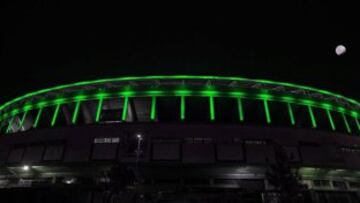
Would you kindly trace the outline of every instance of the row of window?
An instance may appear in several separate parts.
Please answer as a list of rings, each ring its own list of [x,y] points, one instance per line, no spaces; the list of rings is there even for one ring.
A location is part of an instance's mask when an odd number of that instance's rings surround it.
[[[74,103],[59,104],[43,108],[23,112],[0,123],[1,133],[12,133],[28,130],[32,128],[43,128],[57,126],[61,126],[100,123],[141,122],[166,122],[205,123],[209,122],[234,124],[239,123],[255,125],[291,126],[303,128],[316,128],[324,130],[331,130],[343,132],[351,134],[359,134],[360,128],[358,119],[343,113],[302,105],[271,101],[250,99],[214,97],[131,97],[127,98],[115,98],[73,102]]]

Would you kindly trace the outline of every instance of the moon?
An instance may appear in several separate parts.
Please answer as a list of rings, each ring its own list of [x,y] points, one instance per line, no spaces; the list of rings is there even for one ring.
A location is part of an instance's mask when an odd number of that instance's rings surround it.
[[[342,55],[346,53],[346,47],[343,45],[338,45],[335,50],[335,51],[338,56]]]

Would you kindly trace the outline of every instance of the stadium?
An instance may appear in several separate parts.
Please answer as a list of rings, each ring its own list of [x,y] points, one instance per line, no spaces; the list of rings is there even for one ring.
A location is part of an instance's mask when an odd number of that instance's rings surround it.
[[[234,202],[266,202],[267,197],[277,195],[280,186],[274,185],[268,174],[280,163],[295,171],[305,201],[322,202],[327,201],[360,202],[360,102],[322,89],[282,82],[234,77],[174,75],[170,76],[153,76],[125,77],[81,82],[53,87],[26,94],[0,105],[0,193],[15,196],[18,190],[33,190],[32,196],[40,195],[42,188],[57,188],[67,194],[63,198],[77,196],[85,202],[100,202],[106,198],[112,198],[124,202],[131,202],[140,199],[144,202]],[[48,189],[44,196],[54,194]],[[284,159],[278,157],[285,153]]]

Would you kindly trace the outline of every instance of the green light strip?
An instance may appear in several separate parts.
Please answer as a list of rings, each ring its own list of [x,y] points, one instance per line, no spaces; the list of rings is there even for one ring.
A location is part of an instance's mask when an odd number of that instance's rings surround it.
[[[243,110],[242,101],[241,97],[237,97],[238,112],[239,114],[239,119],[242,123],[244,120],[244,114]]]
[[[329,109],[326,109],[326,111],[329,121],[331,125],[332,130],[335,131],[336,129],[335,124],[332,117],[331,113]]]
[[[70,103],[74,101],[83,100],[91,100],[101,98],[114,98],[119,94],[123,96],[127,95],[136,96],[199,96],[203,96],[207,97],[211,96],[232,97],[240,97],[250,99],[265,99],[269,101],[276,101],[281,102],[292,103],[300,105],[309,105],[313,107],[325,109],[330,109],[341,113],[344,112],[351,116],[357,116],[360,114],[354,110],[346,109],[340,106],[335,106],[327,103],[319,102],[311,100],[295,98],[287,96],[277,96],[263,93],[259,94],[252,94],[241,92],[223,92],[212,90],[213,91],[206,90],[208,91],[173,90],[169,91],[163,90],[141,91],[131,91],[127,90],[119,93],[113,94],[104,92],[96,94],[88,95],[80,95],[73,97],[57,99],[56,100],[42,101],[34,104],[29,107],[31,109],[35,109],[40,106],[44,107],[51,106],[58,103]],[[23,108],[14,109],[4,114],[2,119],[4,120],[11,116],[22,112],[21,109],[24,109],[26,107],[21,107]]]
[[[124,121],[126,121],[128,111],[128,107],[129,97],[127,96],[124,97],[124,102],[121,120]]]
[[[150,118],[153,122],[155,120],[156,116],[156,98],[154,95],[152,98],[151,105],[151,109]]]
[[[17,102],[37,95],[59,90],[67,88],[90,85],[105,83],[113,82],[126,81],[147,80],[176,79],[209,80],[228,80],[246,82],[253,82],[261,84],[277,85],[294,88],[317,92],[318,93],[335,97],[346,100],[351,103],[356,104],[354,105],[360,106],[360,103],[353,99],[348,98],[343,96],[339,94],[335,94],[328,91],[310,87],[306,86],[282,82],[276,82],[268,80],[256,79],[252,79],[237,77],[229,77],[207,76],[200,76],[178,75],[173,76],[153,76],[131,77],[125,77],[108,79],[104,79],[89,81],[80,82],[58,86],[41,90],[26,94],[22,96],[16,98],[0,106],[0,111],[8,106]]]
[[[181,96],[181,99],[180,104],[181,102],[180,107],[180,118],[182,121],[185,120],[185,96]]]
[[[296,123],[292,108],[291,103],[287,103],[288,110],[290,119],[292,125],[294,126]]]
[[[210,120],[213,121],[215,120],[215,110],[214,101],[214,97],[212,96],[210,96],[209,99],[210,114]]]
[[[76,102],[76,105],[73,113],[72,120],[72,124],[76,124],[80,108],[81,102],[80,100]]]
[[[265,111],[266,119],[266,121],[269,125],[271,122],[271,117],[268,105],[268,101],[267,100],[263,100],[264,107]]]
[[[56,105],[56,109],[55,109],[51,123],[51,126],[54,126],[56,122],[60,108],[61,104],[60,103]]]
[[[312,107],[309,105],[308,104],[308,109],[311,120],[312,126],[314,128],[318,127],[317,126],[317,125],[315,117],[313,113]]]
[[[41,115],[43,111],[43,107],[39,107],[41,108],[39,109],[33,126],[35,128],[37,128],[38,125],[40,120]]]
[[[101,112],[102,108],[103,101],[103,97],[100,97],[98,101],[98,103],[96,115],[95,121],[98,122],[100,121]]]
[[[352,132],[346,117],[344,113],[342,113],[342,115],[346,128],[348,133],[350,134]]]
[[[6,134],[8,134],[12,128],[12,124],[15,117],[12,117],[9,122],[6,132]]]
[[[20,129],[24,128],[23,127],[24,122],[26,118],[28,111],[29,110],[25,110],[25,111],[22,117],[20,124]]]

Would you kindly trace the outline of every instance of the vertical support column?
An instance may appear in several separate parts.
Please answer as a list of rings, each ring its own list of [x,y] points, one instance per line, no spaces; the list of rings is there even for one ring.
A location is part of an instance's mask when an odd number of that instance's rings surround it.
[[[312,127],[312,128],[316,128],[317,126],[316,120],[311,106],[309,105],[308,104],[308,109],[311,121]]]
[[[270,124],[271,122],[271,117],[268,105],[268,102],[265,98],[263,101],[265,112],[266,120],[267,124]]]
[[[8,134],[12,128],[12,124],[15,117],[14,115],[9,121],[9,122],[8,126],[6,130],[6,134]]]
[[[98,122],[100,121],[101,111],[102,111],[103,97],[100,97],[98,103],[97,110],[96,114],[95,121]]]
[[[155,120],[156,116],[156,98],[154,95],[152,98],[151,105],[150,120],[153,121]]]
[[[288,110],[291,124],[294,126],[295,126],[296,122],[293,112],[292,108],[291,103],[287,103]]]
[[[331,113],[329,109],[326,109],[326,111],[329,121],[331,125],[332,130],[335,131],[336,129],[336,127],[332,117]]]
[[[239,118],[240,122],[243,122],[244,120],[244,114],[243,110],[242,101],[241,97],[237,97],[237,102],[238,108]]]
[[[78,116],[79,110],[80,110],[81,100],[80,100],[76,102],[76,105],[73,113],[72,120],[72,124],[76,124]]]
[[[125,96],[124,99],[123,109],[121,119],[122,121],[126,121],[127,118],[128,108],[129,97],[127,96]]]
[[[28,111],[29,110],[25,110],[21,120],[20,123],[20,128],[23,132],[23,125],[27,115]]]
[[[209,99],[210,116],[210,120],[213,121],[215,120],[215,110],[214,101],[214,97],[212,96],[210,96]]]
[[[185,119],[185,96],[181,96],[180,100],[181,98],[180,105],[180,117],[181,121],[184,121]]]
[[[342,116],[346,127],[348,133],[351,134],[351,132],[352,132],[348,122],[346,116],[344,112],[342,112]]]
[[[54,126],[56,122],[57,117],[61,106],[60,102],[59,104],[57,104],[55,109],[51,123],[51,126]]]
[[[37,128],[38,125],[40,120],[41,115],[43,111],[43,107],[40,107],[37,114],[33,127],[33,128]]]

